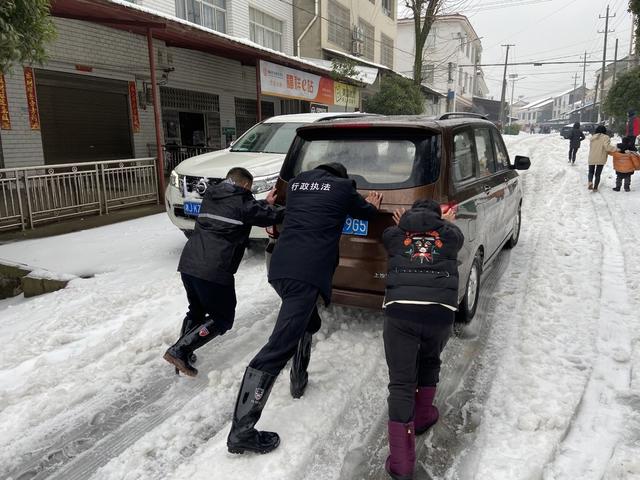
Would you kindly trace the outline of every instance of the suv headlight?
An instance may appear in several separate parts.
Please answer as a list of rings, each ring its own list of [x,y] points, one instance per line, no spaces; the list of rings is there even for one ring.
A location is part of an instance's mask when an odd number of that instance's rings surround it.
[[[170,185],[174,187],[179,189],[180,188],[179,181],[179,175],[173,170],[170,175]]]
[[[257,194],[267,192],[272,189],[275,185],[278,179],[279,173],[275,173],[267,176],[259,177],[254,178],[252,189],[252,193]]]

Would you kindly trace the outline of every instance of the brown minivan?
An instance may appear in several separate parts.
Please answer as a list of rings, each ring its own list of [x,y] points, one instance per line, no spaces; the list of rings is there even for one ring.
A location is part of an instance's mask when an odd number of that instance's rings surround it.
[[[454,208],[457,212],[456,223],[464,232],[465,244],[459,255],[460,303],[459,321],[468,321],[474,316],[479,293],[481,273],[505,245],[508,249],[516,245],[520,230],[522,190],[516,169],[528,169],[531,163],[527,157],[517,157],[511,162],[502,138],[495,125],[477,114],[451,113],[438,118],[414,116],[384,116],[324,122],[299,128],[282,167],[276,188],[279,202],[285,204],[288,181],[299,173],[330,161],[343,163],[363,196],[374,189],[384,195],[380,213],[371,221],[347,217],[340,244],[340,262],[333,279],[333,302],[346,305],[381,309],[387,269],[387,256],[381,241],[383,231],[393,223],[392,212],[399,207],[410,208],[416,199],[431,198],[441,203],[443,210]],[[279,232],[274,227],[266,253],[272,252]]]

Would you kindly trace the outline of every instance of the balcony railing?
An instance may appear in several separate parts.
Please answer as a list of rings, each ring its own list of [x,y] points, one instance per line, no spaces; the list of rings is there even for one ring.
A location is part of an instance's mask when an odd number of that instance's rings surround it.
[[[111,210],[137,205],[158,202],[158,192],[155,161],[154,157],[97,162],[53,165],[8,169],[0,169],[0,231],[15,228],[34,227],[39,224],[76,216],[92,214],[107,214]]]

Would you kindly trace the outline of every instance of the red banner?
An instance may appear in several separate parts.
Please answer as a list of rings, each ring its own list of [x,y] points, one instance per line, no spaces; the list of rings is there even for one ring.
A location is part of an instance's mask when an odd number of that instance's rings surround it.
[[[33,130],[40,130],[40,123],[36,90],[34,73],[32,68],[28,67],[24,67],[25,89],[26,89],[27,103],[29,115],[30,127]]]
[[[128,83],[129,89],[129,94],[131,111],[132,121],[132,127],[133,133],[139,133],[141,129],[140,122],[140,118],[138,109],[137,96],[137,89],[135,80]]]
[[[6,90],[6,83],[5,85],[4,75],[0,74],[0,129],[7,130],[11,130],[11,124],[9,111],[8,100]]]

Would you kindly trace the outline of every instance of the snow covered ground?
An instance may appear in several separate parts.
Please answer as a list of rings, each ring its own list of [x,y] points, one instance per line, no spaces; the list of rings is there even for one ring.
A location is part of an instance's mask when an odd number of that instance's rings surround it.
[[[289,398],[287,373],[280,376],[259,426],[280,432],[283,444],[273,454],[234,456],[226,452],[225,442],[238,385],[246,364],[269,335],[280,302],[265,280],[264,257],[258,252],[248,252],[237,276],[238,304],[235,329],[200,350],[198,379],[177,378],[161,357],[178,332],[186,301],[175,266],[185,239],[162,214],[143,219],[62,236],[0,246],[0,258],[78,277],[66,289],[40,297],[0,301],[0,432],[0,479],[233,479],[260,478],[265,480],[334,479],[384,479],[382,465],[385,455],[386,376],[379,313],[334,307],[321,313],[325,324],[314,342],[308,391],[300,401]],[[640,479],[640,259],[637,254],[640,237],[640,175],[632,179],[632,193],[610,191],[615,174],[606,166],[600,193],[586,190],[586,148],[581,149],[576,167],[566,165],[566,141],[553,135],[506,137],[511,155],[530,155],[533,167],[522,175],[525,191],[521,240],[512,252],[503,252],[485,276],[480,311],[473,324],[448,343],[437,402],[443,419],[418,445],[420,465],[415,478],[470,479]]]

